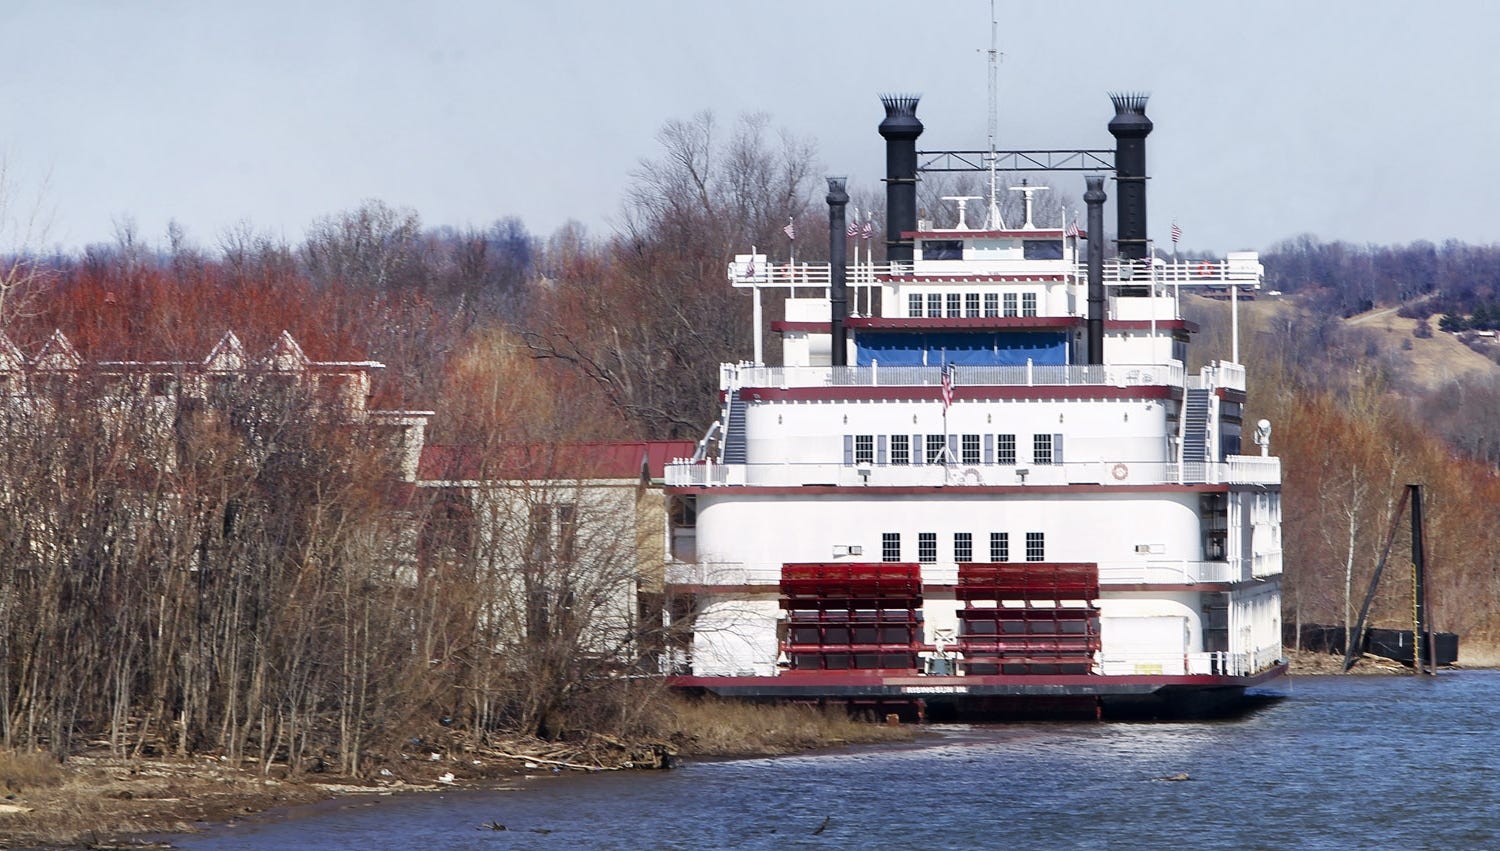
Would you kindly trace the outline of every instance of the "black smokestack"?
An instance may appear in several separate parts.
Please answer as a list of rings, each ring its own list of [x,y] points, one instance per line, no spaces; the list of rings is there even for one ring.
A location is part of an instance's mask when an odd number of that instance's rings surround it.
[[[1110,97],[1117,112],[1107,127],[1116,140],[1117,218],[1118,256],[1129,259],[1142,259],[1148,255],[1146,192],[1146,161],[1145,140],[1154,127],[1145,112],[1148,95],[1136,93],[1111,93]]]
[[[826,199],[829,209],[830,249],[830,290],[832,365],[838,367],[847,365],[847,335],[845,323],[847,317],[846,260],[847,262],[845,212],[849,197],[845,189],[846,177],[827,177],[828,192]]]
[[[910,263],[914,258],[913,242],[901,234],[916,230],[916,190],[917,168],[916,140],[925,128],[915,114],[919,95],[882,95],[881,99],[886,115],[879,127],[879,133],[887,140],[887,261],[894,263]]]
[[[1087,207],[1087,354],[1087,364],[1100,365],[1104,364],[1103,354],[1105,299],[1103,279],[1103,206],[1107,199],[1103,186],[1104,179],[1103,175],[1087,175],[1086,179],[1086,191],[1083,197]]]

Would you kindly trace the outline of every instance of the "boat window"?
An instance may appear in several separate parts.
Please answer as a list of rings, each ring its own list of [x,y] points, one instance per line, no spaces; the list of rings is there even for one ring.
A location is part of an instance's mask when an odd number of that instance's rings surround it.
[[[996,293],[984,293],[984,316],[990,318],[999,317],[999,295]]]
[[[1033,448],[1033,463],[1037,465],[1053,465],[1053,434],[1035,434]]]
[[[1003,315],[1006,317],[1015,317],[1019,315],[1018,306],[1018,298],[1016,293],[1005,293],[1003,296],[1004,308]]]
[[[906,465],[911,463],[910,444],[910,436],[905,434],[890,435],[890,464]]]
[[[937,464],[943,462],[946,450],[946,442],[945,435],[937,434],[928,434],[925,439],[925,448],[924,459],[926,464]]]
[[[954,532],[954,561],[959,562],[968,562],[973,561],[973,535],[969,532]]]
[[[961,441],[961,455],[962,463],[967,464],[980,464],[980,436],[977,434],[963,434]]]
[[[967,293],[965,296],[965,318],[976,318],[980,317],[980,297],[978,293]]]
[[[894,532],[887,532],[882,534],[882,560],[885,562],[899,562],[901,559],[901,537],[900,533]]]
[[[1026,532],[1026,561],[1031,562],[1040,562],[1045,560],[1045,538],[1043,532]]]
[[[990,562],[1006,562],[1010,560],[1009,541],[1008,532],[990,532]]]
[[[918,549],[918,562],[931,563],[936,561],[936,532],[919,532]]]
[[[924,260],[963,260],[963,244],[961,240],[921,240],[922,256]]]
[[[1017,464],[1016,451],[1016,434],[997,434],[996,439],[996,463],[1003,465],[1013,465]]]
[[[1023,245],[1023,258],[1027,260],[1048,260],[1061,259],[1063,255],[1063,240],[1024,240]]]
[[[942,294],[938,293],[929,293],[927,297],[927,314],[928,318],[941,318],[942,314]]]
[[[854,463],[859,464],[873,464],[875,459],[873,435],[854,435]]]
[[[924,303],[923,295],[919,293],[912,293],[908,295],[908,318],[922,318]]]
[[[962,315],[962,295],[959,293],[949,293],[946,295],[947,307],[947,318],[960,318]]]
[[[1037,316],[1037,297],[1036,293],[1023,293],[1021,296],[1021,315],[1027,317],[1033,317]]]

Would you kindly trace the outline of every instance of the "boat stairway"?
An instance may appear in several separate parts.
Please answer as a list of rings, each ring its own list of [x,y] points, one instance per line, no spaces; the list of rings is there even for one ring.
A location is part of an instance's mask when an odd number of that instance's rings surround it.
[[[746,403],[731,393],[729,401],[729,409],[723,437],[723,453],[722,464],[745,464],[747,460],[745,427],[746,421]]]
[[[1184,429],[1183,436],[1183,463],[1209,462],[1208,452],[1209,394],[1213,391],[1206,389],[1189,389],[1186,396]]]

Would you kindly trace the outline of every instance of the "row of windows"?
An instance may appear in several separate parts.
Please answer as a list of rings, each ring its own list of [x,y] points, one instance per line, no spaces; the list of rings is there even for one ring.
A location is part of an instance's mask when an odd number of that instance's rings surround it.
[[[845,435],[845,464],[863,464],[894,465],[950,463],[1015,465],[1019,462],[1017,434],[919,434],[867,435]],[[1031,435],[1029,462],[1035,465],[1063,464],[1063,435],[1054,433]]]
[[[957,318],[1034,317],[1038,315],[1038,296],[1036,292],[1008,293],[949,292],[945,293],[908,293],[908,318]]]
[[[953,537],[953,562],[975,562],[974,537],[972,532],[954,532]],[[989,562],[1007,562],[1011,560],[1010,540],[1008,532],[989,532]],[[936,532],[919,532],[917,538],[917,561],[924,563],[936,563],[938,556],[938,537]],[[898,532],[887,532],[882,534],[882,560],[886,562],[903,562],[902,535]],[[1024,561],[1040,562],[1045,560],[1045,536],[1043,532],[1026,532],[1025,537]]]
[[[961,260],[964,256],[964,244],[962,240],[947,240],[929,239],[919,242],[923,260]],[[1023,260],[1055,260],[1064,258],[1064,244],[1062,239],[1030,239],[1022,241],[1022,250]]]

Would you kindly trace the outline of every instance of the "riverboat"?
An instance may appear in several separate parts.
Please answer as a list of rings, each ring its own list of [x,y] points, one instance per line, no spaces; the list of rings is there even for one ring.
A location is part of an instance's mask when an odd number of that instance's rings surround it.
[[[726,696],[845,703],[936,718],[999,714],[1180,715],[1223,712],[1244,704],[1246,689],[1282,675],[1280,465],[1270,453],[1270,423],[1245,423],[1246,371],[1238,361],[1237,320],[1230,351],[1190,371],[1187,350],[1195,328],[1181,313],[1180,294],[1204,287],[1236,299],[1259,288],[1264,270],[1253,251],[1186,263],[1160,257],[1147,236],[1145,142],[1152,128],[1143,94],[1112,94],[1114,151],[1076,151],[1085,173],[1086,220],[1033,223],[1033,186],[1023,185],[1025,212],[1009,225],[1001,220],[992,175],[1006,153],[987,151],[992,191],[982,214],[959,204],[956,226],[939,228],[917,218],[916,189],[922,164],[948,154],[918,153],[917,97],[886,95],[880,131],[887,145],[885,262],[848,263],[846,240],[860,238],[863,224],[848,225],[844,180],[829,178],[830,264],[780,264],[754,252],[735,259],[728,276],[754,296],[755,358],[721,367],[722,413],[692,456],[665,467],[672,539],[665,586],[684,636],[671,660],[674,686]],[[784,294],[780,365],[766,364],[760,330],[762,297]],[[1104,256],[1105,177],[1112,173],[1117,205],[1115,250]]]

